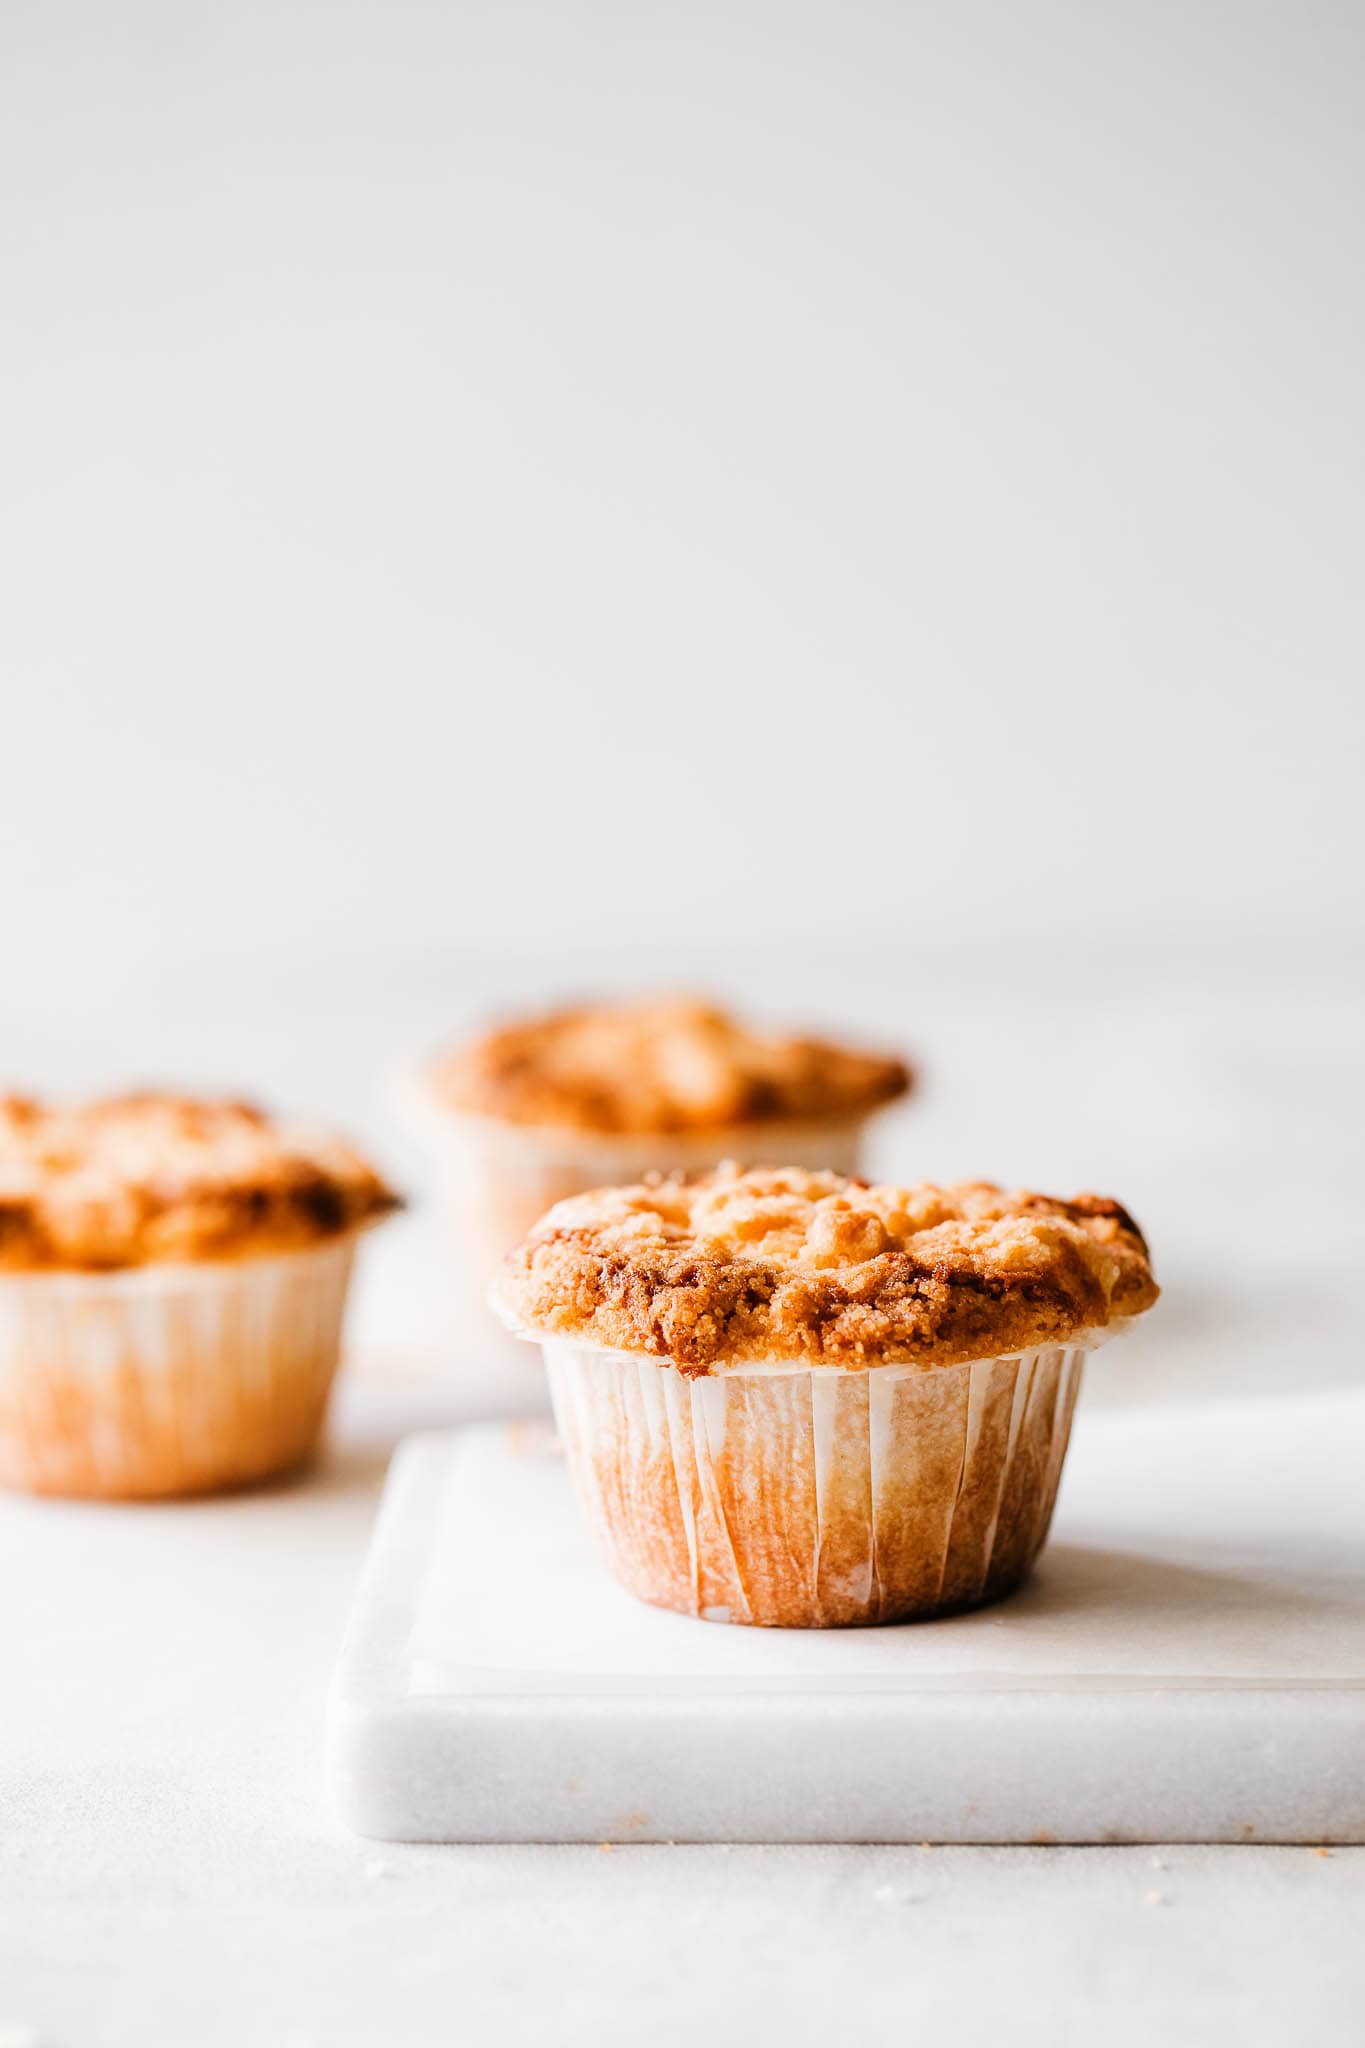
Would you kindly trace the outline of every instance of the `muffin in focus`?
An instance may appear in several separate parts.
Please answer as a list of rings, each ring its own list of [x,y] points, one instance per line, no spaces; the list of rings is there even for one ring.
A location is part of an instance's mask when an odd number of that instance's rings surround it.
[[[960,1612],[1010,1592],[1026,1574],[1047,1536],[1086,1354],[1158,1297],[1143,1237],[1117,1202],[1088,1194],[1069,1201],[977,1183],[945,1188],[873,1186],[826,1171],[725,1168],[586,1194],[557,1205],[503,1265],[493,1303],[517,1334],[540,1341],[577,1494],[608,1565],[625,1586],[647,1602],[707,1618],[793,1628],[884,1623]]]
[[[299,1464],[316,1444],[338,1360],[345,1296],[358,1234],[398,1206],[396,1196],[353,1149],[326,1134],[274,1121],[248,1105],[144,1092],[75,1105],[0,1097],[0,1484],[33,1492],[101,1498],[147,1498],[199,1493],[259,1479]]]
[[[873,1115],[908,1092],[913,1076],[904,1061],[810,1036],[757,1030],[715,1005],[692,998],[587,1003],[511,1022],[438,1056],[416,1075],[408,1097],[436,1154],[474,1320],[481,1319],[487,1287],[502,1258],[554,1203],[588,1188],[637,1180],[650,1170],[702,1171],[729,1157],[858,1171],[865,1129]]]

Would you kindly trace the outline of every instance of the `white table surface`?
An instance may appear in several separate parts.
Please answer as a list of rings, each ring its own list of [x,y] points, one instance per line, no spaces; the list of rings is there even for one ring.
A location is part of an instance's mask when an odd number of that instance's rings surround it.
[[[415,2048],[448,2039],[640,2041],[737,2040],[778,2000],[788,2040],[909,2038],[923,2024],[952,2026],[955,2039],[1137,2044],[1161,2038],[1356,2044],[1365,1992],[1365,1850],[1267,1849],[402,1848],[350,1839],[331,1819],[322,1791],[319,1742],[323,1697],[366,1540],[385,1455],[384,1414],[407,1411],[402,1398],[353,1385],[334,1453],[308,1481],[197,1507],[126,1510],[0,1502],[0,1583],[11,1654],[0,1747],[0,2027],[29,2028],[42,2048]]]
[[[433,1363],[433,1237],[419,1219],[376,1241],[352,1324],[359,1367],[343,1391],[333,1453],[313,1477],[291,1486],[187,1508],[109,1509],[0,1500],[0,2048],[426,2048],[426,2043],[746,2041],[779,2008],[786,2041],[906,2040],[937,2024],[960,2042],[1106,2043],[1358,2044],[1365,2001],[1365,1850],[1266,1849],[397,1848],[349,1839],[329,1817],[320,1781],[322,1706],[389,1450],[406,1429],[508,1405],[515,1392]],[[1010,987],[975,971],[921,973],[913,990],[863,989],[866,1021],[926,1051],[926,1094],[887,1145],[888,1164],[912,1174],[993,1173],[1060,1187],[1107,1184],[1133,1204],[1151,1234],[1168,1297],[1144,1334],[1091,1376],[1086,1403],[1359,1378],[1365,1353],[1358,1299],[1365,998],[1357,965],[1296,963],[1257,978],[1201,962],[1068,983],[1027,960]],[[97,1067],[84,1023],[12,1007],[6,1021],[10,1074],[52,1086],[161,1073],[238,1085],[350,1117],[414,1185],[419,1174],[370,1083],[386,1057],[439,1033],[450,994],[416,977],[359,1000],[276,983],[234,1007],[162,991],[155,1015],[110,1003]],[[772,984],[774,1008],[802,993]]]

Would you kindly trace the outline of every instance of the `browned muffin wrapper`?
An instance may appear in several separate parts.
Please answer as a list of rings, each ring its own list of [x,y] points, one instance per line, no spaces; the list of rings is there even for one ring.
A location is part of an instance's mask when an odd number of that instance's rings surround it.
[[[256,1481],[299,1465],[316,1447],[339,1357],[343,1313],[356,1236],[350,1233],[311,1249],[230,1262],[138,1268],[112,1274],[40,1273],[0,1277],[0,1484],[28,1492],[105,1499],[145,1499],[196,1494]]]
[[[1105,1333],[1088,1333],[1074,1342],[932,1370],[882,1364],[861,1370],[777,1365],[687,1378],[666,1361],[559,1340],[544,1343],[557,1421],[582,1509],[610,1569],[629,1590],[649,1603],[709,1619],[779,1627],[839,1627],[933,1618],[980,1605],[1011,1591],[1027,1573],[1048,1533],[1086,1353]]]

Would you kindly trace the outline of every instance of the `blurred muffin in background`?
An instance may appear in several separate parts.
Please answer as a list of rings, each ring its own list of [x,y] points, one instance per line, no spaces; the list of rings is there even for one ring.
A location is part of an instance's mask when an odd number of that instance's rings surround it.
[[[488,1283],[502,1258],[555,1202],[592,1188],[632,1182],[651,1170],[702,1171],[727,1158],[858,1172],[865,1126],[877,1112],[909,1091],[913,1075],[903,1060],[808,1036],[759,1030],[705,1000],[657,998],[579,1004],[507,1023],[436,1057],[415,1078],[408,1095],[437,1159],[461,1263],[466,1327],[498,1340],[484,1306]]]
[[[330,1135],[280,1122],[247,1105],[144,1092],[71,1106],[0,1097],[0,1483],[31,1492],[114,1499],[190,1495],[262,1478],[301,1463],[316,1444],[339,1355],[343,1308],[358,1234],[398,1206],[398,1199],[360,1155]]]

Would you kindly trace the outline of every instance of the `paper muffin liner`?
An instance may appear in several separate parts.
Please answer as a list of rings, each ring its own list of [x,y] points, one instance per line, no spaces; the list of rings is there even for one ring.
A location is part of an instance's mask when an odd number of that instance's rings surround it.
[[[407,1076],[398,1085],[409,1124],[433,1155],[454,1260],[455,1304],[462,1330],[511,1352],[513,1344],[487,1307],[487,1292],[501,1262],[556,1202],[594,1188],[638,1182],[650,1170],[704,1172],[731,1158],[767,1165],[798,1165],[856,1175],[861,1169],[864,1132],[875,1111],[835,1119],[774,1121],[702,1134],[674,1133],[610,1136],[546,1127],[519,1126],[448,1110],[421,1077]]]
[[[316,1444],[339,1357],[343,1310],[354,1253],[354,1234],[306,1250],[230,1263],[152,1266],[105,1274],[63,1273],[14,1274],[0,1278],[0,1485],[37,1493],[102,1498],[154,1498],[215,1490],[266,1477],[300,1463]]]
[[[1103,1339],[1100,1332],[1065,1346],[931,1369],[885,1365],[862,1370],[774,1364],[688,1378],[666,1362],[554,1340],[543,1344],[558,1427],[581,1505],[608,1567],[628,1589],[647,1602],[713,1620],[792,1628],[867,1625],[949,1614],[995,1599],[1020,1583],[1046,1540],[1087,1350]]]

